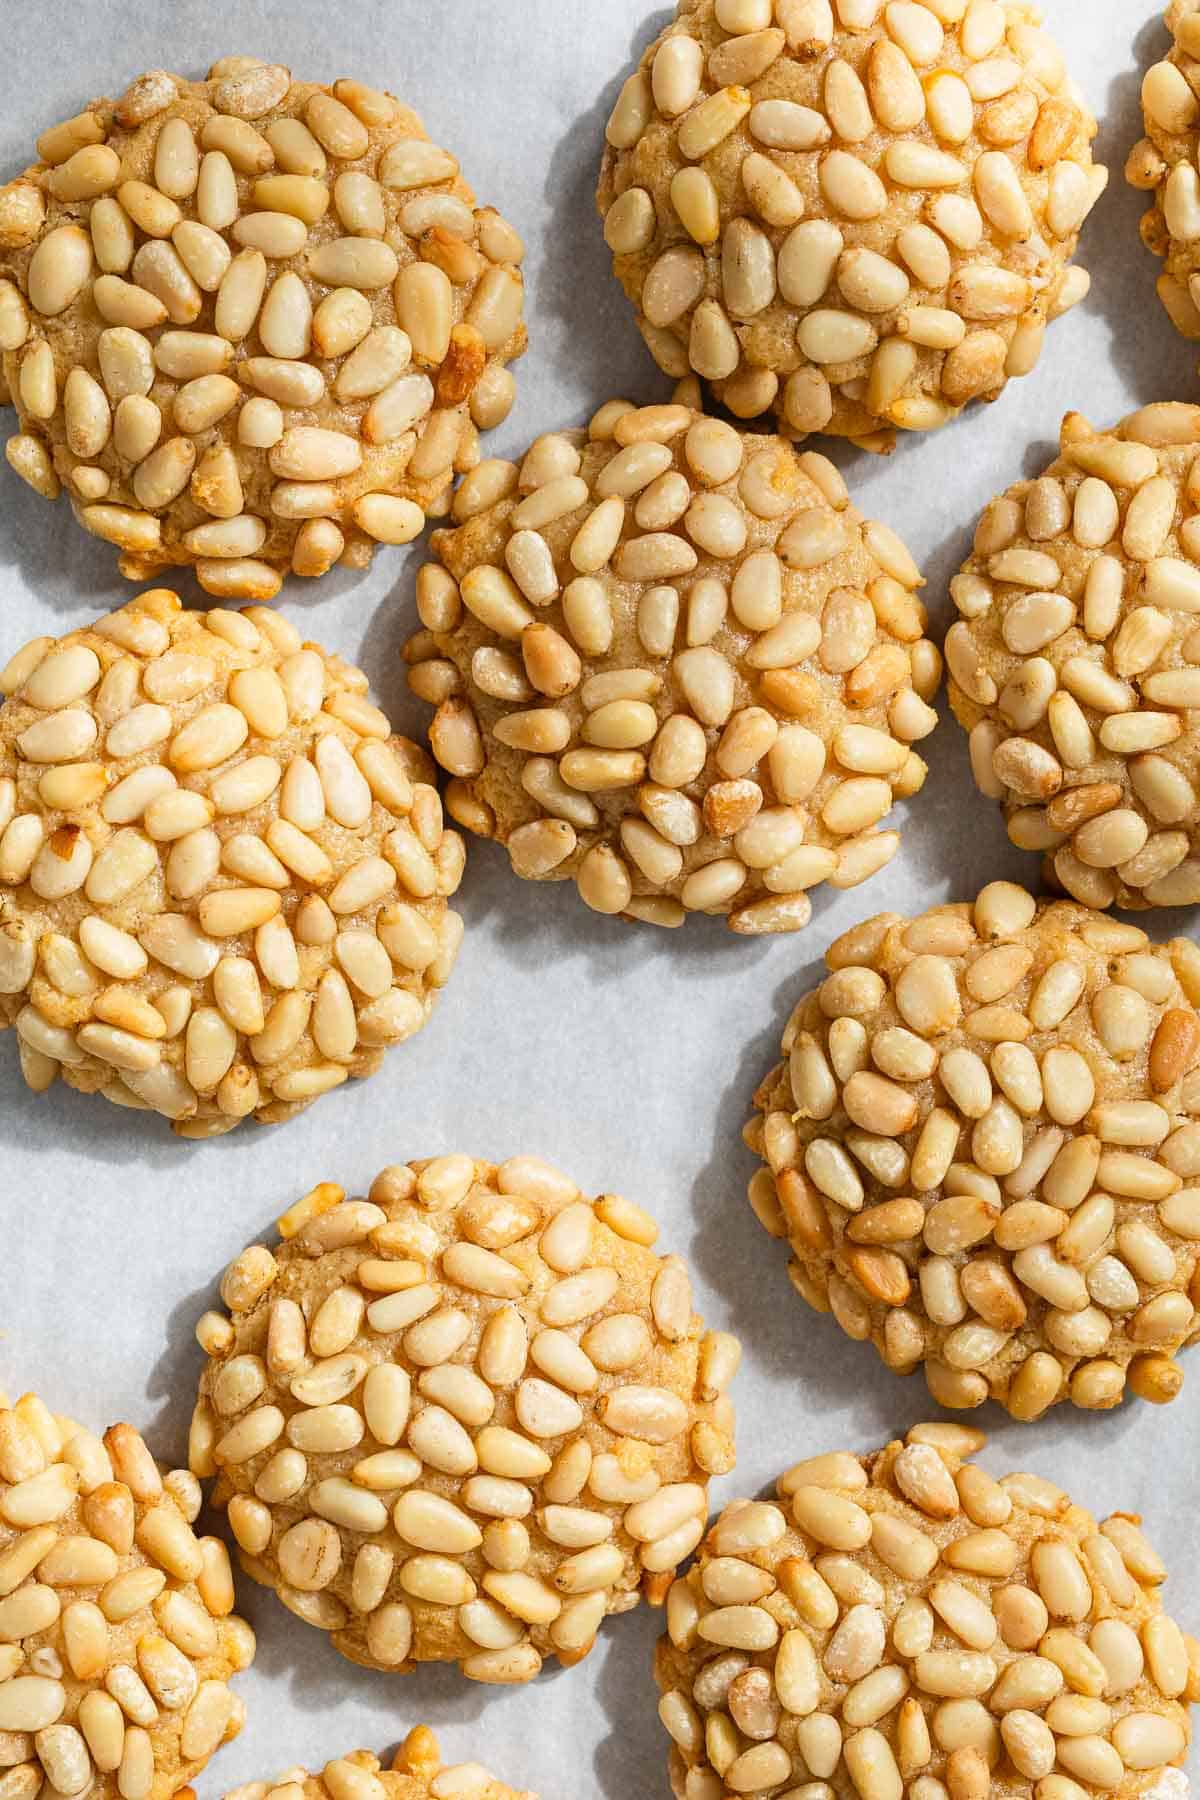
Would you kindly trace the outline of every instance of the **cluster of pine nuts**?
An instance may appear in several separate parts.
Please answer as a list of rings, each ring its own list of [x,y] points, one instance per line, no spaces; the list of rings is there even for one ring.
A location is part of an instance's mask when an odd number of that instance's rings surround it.
[[[833,1799],[854,1794],[860,1800],[1084,1800],[1095,1793],[1145,1794],[1153,1779],[1176,1774],[1163,1795],[1188,1788],[1176,1770],[1190,1743],[1187,1704],[1200,1697],[1200,1647],[1163,1612],[1159,1591],[1167,1571],[1132,1518],[1117,1513],[1099,1525],[1063,1491],[1033,1474],[1012,1474],[998,1481],[967,1458],[985,1443],[982,1433],[931,1423],[868,1458],[841,1451],[809,1457],[779,1477],[776,1502],[735,1500],[716,1519],[693,1566],[667,1595],[667,1633],[658,1646],[660,1716],[673,1741],[671,1772],[676,1800]]]
[[[1200,406],[1165,402],[1147,406],[1104,434],[1077,413],[1063,420],[1060,457],[1039,480],[1020,482],[984,510],[971,556],[950,587],[960,617],[947,634],[945,648],[952,705],[969,734],[972,769],[981,792],[1003,803],[1012,842],[1044,853],[1052,884],[1092,908],[1192,905],[1200,901],[1200,467]]]
[[[12,1404],[0,1393],[0,1793],[4,1800],[38,1800],[39,1795],[96,1800],[158,1800],[179,1790],[242,1728],[244,1707],[228,1686],[229,1676],[250,1666],[255,1648],[251,1627],[233,1613],[235,1595],[228,1552],[219,1538],[195,1536],[192,1527],[202,1506],[199,1483],[185,1470],[161,1474],[140,1435],[128,1424],[112,1425],[102,1440],[28,1393]]]
[[[1143,242],[1165,265],[1157,284],[1160,301],[1175,327],[1188,339],[1200,340],[1200,108],[1196,85],[1200,79],[1200,11],[1191,0],[1174,0],[1165,17],[1174,42],[1168,55],[1148,68],[1140,92],[1147,135],[1130,151],[1125,177],[1136,190],[1154,193],[1154,201],[1140,223]]]
[[[379,1758],[361,1749],[327,1762],[318,1775],[298,1766],[284,1771],[272,1781],[253,1781],[226,1793],[222,1800],[538,1800],[530,1792],[515,1792],[476,1762],[444,1766],[436,1738],[429,1728],[421,1725],[410,1731],[394,1756],[390,1769],[383,1769]]]
[[[993,883],[971,905],[941,906],[911,921],[883,913],[837,939],[826,954],[829,976],[796,1006],[783,1037],[784,1061],[763,1082],[745,1138],[767,1164],[750,1182],[750,1202],[761,1223],[793,1249],[790,1274],[799,1294],[856,1340],[871,1340],[888,1367],[905,1374],[922,1364],[934,1400],[948,1408],[973,1408],[991,1396],[1021,1420],[1035,1418],[1060,1399],[1091,1410],[1116,1406],[1127,1389],[1157,1403],[1174,1399],[1183,1381],[1175,1353],[1196,1336],[1200,1305],[1200,948],[1185,938],[1157,947],[1139,930],[1065,901],[1045,906],[1011,883]]]
[[[100,100],[39,138],[39,162],[0,192],[0,351],[22,428],[6,445],[9,463],[36,491],[52,499],[65,487],[81,525],[120,549],[122,571],[135,580],[191,564],[204,590],[220,598],[270,600],[287,574],[321,576],[338,560],[365,567],[377,542],[408,544],[446,503],[454,475],[479,461],[478,435],[508,415],[514,386],[505,364],[524,349],[522,241],[494,209],[476,207],[453,155],[428,140],[417,117],[389,96],[348,79],[327,87],[295,82],[285,67],[238,56],[219,61],[202,84],[151,70],[116,101]]]
[[[296,627],[268,607],[189,613],[169,590],[153,590],[63,639],[35,638],[0,671],[0,1025],[15,1025],[24,1077],[40,1093],[55,1081],[169,1118],[183,1137],[217,1136],[251,1114],[264,1123],[284,1119],[352,1076],[372,1074],[388,1047],[422,1027],[457,955],[463,921],[445,904],[460,882],[465,852],[460,835],[446,828],[430,761],[416,745],[393,735],[360,670],[304,641]]]
[[[617,400],[601,408],[586,431],[539,438],[521,463],[485,462],[458,487],[452,512],[457,528],[434,534],[436,557],[417,577],[421,631],[406,648],[412,688],[438,709],[429,733],[434,756],[451,777],[445,805],[456,822],[507,845],[515,872],[530,879],[573,878],[590,908],[674,927],[691,911],[722,915],[741,934],[796,931],[812,917],[808,889],[823,881],[848,889],[885,867],[899,846],[899,833],[877,828],[896,800],[919,792],[927,767],[911,746],[933,730],[942,658],[926,637],[918,567],[894,531],[857,513],[835,466],[817,453],[796,454],[783,439],[752,436],[679,403],[638,408]]]
[[[567,1177],[533,1156],[515,1156],[499,1167],[454,1154],[382,1170],[365,1201],[322,1183],[279,1220],[282,1247],[252,1246],[227,1269],[220,1291],[228,1312],[205,1314],[196,1333],[209,1358],[194,1416],[189,1461],[197,1477],[218,1476],[213,1503],[225,1510],[245,1568],[357,1664],[405,1673],[422,1661],[455,1661],[467,1678],[501,1685],[529,1681],[551,1655],[571,1664],[588,1654],[604,1616],[661,1595],[706,1528],[708,1477],[733,1468],[732,1409],[725,1393],[741,1355],[736,1338],[701,1328],[683,1261],[652,1252],[658,1226],[642,1209],[612,1193],[588,1201]]]
[[[684,5],[626,82],[609,121],[599,200],[618,278],[637,308],[643,335],[659,366],[676,378],[695,370],[736,415],[748,418],[774,408],[789,433],[832,432],[885,448],[896,428],[929,431],[1037,365],[1048,323],[1085,296],[1089,277],[1071,263],[1081,226],[1107,182],[1089,149],[1097,127],[1031,7],[1005,0],[700,0]]]

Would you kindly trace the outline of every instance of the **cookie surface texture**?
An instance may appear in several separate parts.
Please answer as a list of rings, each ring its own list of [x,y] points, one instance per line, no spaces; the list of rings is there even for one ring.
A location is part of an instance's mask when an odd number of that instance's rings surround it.
[[[1160,301],[1172,322],[1187,339],[1200,340],[1200,286],[1194,285],[1200,266],[1190,217],[1200,196],[1196,159],[1200,143],[1200,104],[1193,84],[1200,55],[1200,13],[1192,0],[1171,0],[1164,17],[1173,42],[1167,55],[1147,69],[1140,94],[1147,135],[1135,145],[1126,163],[1126,178],[1133,187],[1154,196],[1141,222],[1141,235],[1146,247],[1163,260],[1164,267],[1157,284]]]
[[[12,1405],[0,1394],[0,1790],[8,1800],[35,1800],[40,1792],[95,1795],[101,1800],[166,1800],[198,1775],[215,1752],[241,1730],[245,1709],[228,1682],[254,1659],[254,1633],[233,1611],[235,1595],[228,1553],[220,1539],[192,1531],[202,1503],[199,1483],[184,1469],[162,1474],[135,1428],[116,1423],[100,1438],[27,1393]]]
[[[65,490],[81,525],[119,548],[121,571],[136,580],[187,564],[217,598],[272,599],[286,573],[320,576],[339,560],[363,568],[378,543],[409,543],[445,501],[454,473],[478,460],[478,433],[505,418],[514,394],[506,364],[524,349],[522,241],[494,208],[477,206],[452,154],[431,142],[415,114],[388,95],[348,79],[328,87],[293,80],[287,68],[237,56],[218,63],[202,83],[151,70],[116,101],[104,99],[38,138],[39,162],[0,192],[0,346],[21,429],[7,444],[9,464],[47,498]]]
[[[275,610],[188,612],[170,590],[152,590],[84,629],[26,644],[0,675],[0,1027],[14,1025],[26,1082],[39,1093],[56,1081],[167,1117],[183,1137],[217,1136],[250,1115],[265,1123],[285,1119],[327,1091],[378,1068],[385,1049],[419,1031],[454,964],[463,922],[445,903],[462,878],[463,840],[445,826],[430,760],[369,701],[362,672],[309,642]]]
[[[424,1661],[454,1661],[468,1678],[504,1685],[530,1680],[547,1656],[574,1663],[589,1652],[605,1615],[657,1597],[705,1531],[708,1476],[733,1468],[732,1411],[724,1392],[740,1357],[736,1338],[702,1330],[683,1261],[651,1250],[658,1228],[645,1212],[615,1194],[586,1199],[568,1178],[535,1157],[517,1156],[498,1167],[455,1154],[382,1170],[367,1200],[347,1200],[339,1187],[323,1183],[281,1219],[282,1247],[254,1246],[228,1268],[221,1287],[227,1313],[206,1315],[197,1333],[210,1356],[194,1420],[190,1466],[199,1476],[218,1474],[214,1502],[226,1511],[246,1569],[357,1664],[404,1673]]]
[[[829,948],[827,979],[797,1005],[783,1035],[783,1060],[762,1084],[745,1138],[768,1164],[750,1182],[751,1205],[765,1228],[791,1245],[791,1278],[801,1296],[902,1374],[920,1367],[937,1402],[960,1409],[994,1398],[1019,1419],[1034,1418],[1061,1399],[1092,1410],[1115,1406],[1128,1388],[1154,1401],[1174,1399],[1184,1378],[1175,1354],[1196,1336],[1200,1231],[1200,1080],[1199,955],[1187,938],[1156,946],[1140,931],[1070,903],[1040,904],[1018,886],[995,882],[970,905],[943,906],[912,920],[885,913],[851,930]]]
[[[1018,483],[984,510],[971,556],[950,587],[960,617],[946,636],[951,706],[970,737],[971,766],[981,791],[1002,802],[1012,842],[1043,853],[1049,883],[1092,908],[1170,906],[1200,902],[1200,734],[1196,725],[1200,688],[1200,408],[1179,402],[1149,405],[1106,433],[1075,413],[1063,420],[1060,457],[1040,479]]]
[[[995,1478],[967,1459],[984,1436],[943,1424],[918,1427],[874,1456],[836,1452],[807,1459],[781,1475],[773,1502],[732,1502],[714,1523],[693,1566],[671,1591],[657,1662],[661,1718],[673,1741],[670,1778],[678,1800],[703,1800],[729,1793],[848,1800],[1047,1797],[1148,1796],[1186,1800],[1189,1784],[1179,1768],[1190,1741],[1189,1704],[1200,1696],[1200,1648],[1164,1613],[1159,1592],[1167,1572],[1133,1517],[1116,1512],[1101,1524],[1063,1491],[1032,1473]]]
[[[224,1796],[224,1800],[539,1800],[529,1791],[518,1792],[493,1776],[479,1762],[445,1765],[434,1733],[421,1725],[409,1732],[387,1769],[376,1755],[360,1750],[331,1760],[317,1773],[295,1766],[273,1779],[246,1783]]]
[[[673,378],[695,371],[739,417],[774,411],[790,433],[831,432],[885,447],[896,429],[931,430],[1036,366],[1049,322],[1087,294],[1088,277],[1071,262],[1083,221],[1105,185],[1106,171],[1092,162],[1093,119],[1032,7],[982,0],[967,6],[857,0],[682,0],[675,19],[645,53],[612,112],[598,198],[615,267],[654,359]]]
[[[515,872],[532,880],[572,878],[592,909],[673,926],[695,911],[723,916],[741,934],[798,930],[810,920],[813,885],[855,886],[891,861],[901,835],[880,825],[896,801],[920,790],[927,768],[912,746],[933,730],[942,658],[925,633],[920,571],[894,530],[860,515],[832,463],[775,437],[751,435],[678,404],[637,409],[614,401],[595,414],[588,431],[541,437],[520,463],[487,463],[460,486],[453,506],[457,528],[434,534],[436,557],[417,578],[422,631],[406,647],[413,690],[438,708],[429,736],[435,756],[452,777],[446,804],[455,820],[507,845]]]

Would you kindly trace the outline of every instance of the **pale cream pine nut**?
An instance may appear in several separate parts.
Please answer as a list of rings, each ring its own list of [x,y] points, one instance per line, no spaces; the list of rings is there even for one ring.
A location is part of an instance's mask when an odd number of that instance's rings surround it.
[[[369,494],[361,497],[355,504],[353,510],[354,521],[372,538],[385,543],[404,544],[411,542],[420,534],[425,524],[425,514],[415,502],[394,496]]]

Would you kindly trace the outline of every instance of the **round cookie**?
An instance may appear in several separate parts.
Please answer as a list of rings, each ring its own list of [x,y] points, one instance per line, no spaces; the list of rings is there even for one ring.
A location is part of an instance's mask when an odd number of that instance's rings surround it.
[[[417,116],[390,96],[348,79],[326,86],[294,81],[286,67],[230,56],[198,83],[156,69],[138,78],[120,100],[103,99],[38,138],[39,161],[0,192],[0,348],[21,424],[6,450],[12,468],[49,499],[65,488],[81,525],[119,548],[121,572],[136,580],[191,564],[204,590],[221,598],[271,599],[286,573],[321,576],[337,561],[365,567],[377,542],[409,543],[446,501],[454,474],[479,461],[478,433],[506,417],[514,392],[506,364],[525,349],[521,239],[493,208],[477,208],[453,155],[430,142]]]
[[[1037,364],[1048,323],[1085,296],[1089,277],[1071,263],[1081,226],[1108,178],[1090,156],[1096,126],[1033,8],[1007,0],[920,4],[894,0],[680,0],[674,20],[644,54],[610,117],[598,198],[615,267],[655,361],[674,378],[695,370],[738,417],[775,410],[788,433],[830,432],[887,448],[897,428],[922,431],[940,426],[974,399],[990,399]]]
[[[981,1433],[934,1423],[870,1456],[839,1452],[808,1458],[779,1477],[776,1502],[737,1501],[724,1508],[690,1569],[667,1596],[667,1630],[655,1657],[662,1721],[673,1741],[669,1770],[676,1800],[718,1800],[726,1794],[844,1800],[1089,1800],[1098,1795],[1186,1800],[1189,1784],[1179,1768],[1190,1741],[1189,1705],[1200,1697],[1200,1647],[1163,1612],[1159,1590],[1167,1572],[1131,1515],[1116,1513],[1100,1524],[1062,1490],[1032,1473],[996,1479],[966,1458],[986,1441]]]
[[[93,1796],[93,1800],[166,1800],[201,1772],[211,1756],[243,1727],[244,1706],[228,1687],[229,1677],[250,1665],[255,1648],[253,1631],[233,1610],[235,1596],[228,1552],[218,1537],[197,1537],[191,1529],[202,1505],[199,1485],[186,1470],[161,1474],[139,1433],[129,1424],[112,1425],[101,1440],[69,1419],[52,1414],[34,1394],[12,1404],[0,1393],[0,1791],[6,1800],[37,1800],[38,1793]]]
[[[457,527],[433,536],[436,557],[418,576],[418,607],[424,628],[405,649],[413,690],[439,708],[429,734],[435,757],[452,776],[446,808],[459,823],[507,845],[515,872],[532,880],[573,878],[589,907],[671,927],[693,911],[722,915],[742,934],[797,930],[812,916],[807,890],[824,879],[841,888],[857,885],[892,859],[900,833],[877,828],[896,800],[919,791],[927,768],[910,746],[933,730],[941,655],[926,638],[918,568],[892,529],[859,515],[832,463],[775,437],[751,436],[678,403],[637,409],[615,400],[597,412],[587,431],[541,437],[520,464],[486,462],[460,485],[452,508]]]
[[[410,1732],[394,1756],[390,1769],[384,1769],[376,1755],[360,1750],[330,1761],[318,1774],[297,1766],[272,1780],[246,1783],[227,1793],[223,1800],[539,1800],[529,1791],[517,1792],[492,1776],[478,1763],[444,1766],[436,1738],[430,1729],[421,1725]]]
[[[974,777],[984,794],[1003,802],[1009,835],[1019,847],[1045,851],[1047,880],[1090,907],[1172,906],[1200,902],[1200,587],[1200,406],[1167,403],[1147,406],[1104,434],[1077,413],[1063,419],[1060,456],[1039,480],[1019,482],[984,511],[976,533],[973,554],[950,586],[960,617],[947,634],[945,647],[952,709],[968,732]]]
[[[790,1277],[801,1296],[902,1374],[922,1364],[934,1400],[949,1408],[973,1407],[991,1397],[1019,1419],[1035,1418],[1060,1399],[1094,1410],[1115,1406],[1127,1388],[1155,1402],[1173,1400],[1183,1382],[1175,1353],[1197,1337],[1200,1272],[1200,1074],[1200,949],[1185,938],[1154,946],[1143,932],[1067,902],[1040,904],[1018,886],[994,882],[970,905],[941,906],[913,920],[883,913],[843,935],[827,951],[828,978],[797,1004],[783,1036],[783,1060],[761,1084],[745,1140],[768,1164],[750,1182],[750,1203],[766,1230],[791,1244]]]
[[[1200,271],[1193,216],[1200,203],[1200,183],[1197,176],[1197,152],[1200,148],[1200,106],[1194,86],[1200,54],[1200,11],[1192,0],[1171,0],[1164,17],[1173,40],[1169,53],[1146,72],[1141,89],[1142,110],[1147,135],[1134,146],[1126,165],[1126,177],[1133,188],[1154,194],[1153,202],[1141,221],[1141,236],[1147,248],[1165,263],[1156,287],[1162,304],[1175,327],[1188,339],[1200,339],[1200,286],[1193,287],[1194,278]]]
[[[64,639],[35,638],[0,671],[0,749],[0,1028],[15,1025],[24,1079],[40,1093],[57,1079],[122,1105],[162,1113],[183,1137],[217,1136],[251,1114],[263,1123],[283,1120],[348,1078],[373,1074],[387,1048],[423,1026],[455,960],[463,922],[445,903],[460,882],[465,848],[445,826],[429,760],[369,702],[363,673],[305,640],[273,610],[185,612],[175,593],[154,589]]]
[[[229,1313],[206,1314],[196,1334],[209,1356],[193,1425],[190,1464],[197,1476],[219,1475],[212,1499],[227,1515],[246,1570],[357,1664],[406,1674],[423,1661],[453,1661],[472,1680],[513,1684],[531,1680],[549,1655],[571,1664],[589,1653],[604,1616],[660,1597],[705,1530],[708,1477],[733,1468],[732,1408],[724,1393],[740,1359],[737,1339],[701,1327],[682,1260],[652,1252],[658,1227],[640,1208],[611,1193],[589,1201],[566,1176],[534,1157],[516,1156],[498,1167],[457,1154],[382,1170],[365,1201],[323,1183],[280,1219],[281,1247],[252,1246],[227,1269],[220,1293]]]

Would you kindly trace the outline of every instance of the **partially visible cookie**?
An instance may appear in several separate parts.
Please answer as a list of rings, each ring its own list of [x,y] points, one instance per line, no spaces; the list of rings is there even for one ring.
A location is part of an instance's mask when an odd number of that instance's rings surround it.
[[[1200,340],[1200,258],[1194,219],[1200,204],[1200,179],[1197,172],[1197,153],[1200,148],[1200,101],[1196,88],[1200,50],[1200,9],[1194,0],[1172,0],[1165,10],[1165,24],[1173,39],[1168,55],[1148,68],[1140,90],[1146,134],[1133,148],[1126,164],[1126,177],[1132,187],[1153,194],[1153,202],[1140,223],[1143,242],[1165,265],[1156,285],[1162,305],[1175,326],[1187,339]]]
[[[921,1367],[935,1401],[952,1408],[974,1407],[991,1397],[1019,1419],[1035,1418],[1061,1399],[1092,1410],[1116,1406],[1126,1390],[1158,1402],[1174,1399],[1184,1379],[1175,1354],[1200,1334],[1200,950],[1187,938],[1156,946],[1139,930],[1070,903],[1040,904],[1018,886],[993,882],[971,904],[940,906],[912,920],[884,913],[845,933],[827,951],[828,977],[796,1005],[782,1038],[783,1060],[760,1085],[745,1140],[768,1164],[751,1180],[749,1198],[761,1223],[793,1250],[789,1273],[800,1295],[903,1375]]]
[[[390,1768],[384,1769],[379,1758],[361,1749],[329,1761],[318,1774],[299,1767],[290,1768],[271,1781],[252,1781],[228,1792],[223,1800],[539,1800],[536,1795],[524,1789],[519,1793],[496,1778],[477,1762],[444,1766],[436,1737],[426,1726],[413,1728],[395,1754]]]
[[[942,658],[927,637],[918,566],[893,530],[858,513],[835,466],[814,452],[797,455],[781,437],[749,435],[680,403],[639,408],[614,400],[582,431],[540,437],[520,463],[486,462],[459,486],[452,511],[458,528],[434,534],[436,557],[418,576],[418,607],[424,628],[405,648],[413,690],[438,707],[429,735],[435,757],[451,775],[446,808],[458,822],[507,846],[515,872],[532,880],[572,879],[591,908],[672,927],[692,911],[720,915],[740,934],[793,931],[809,922],[813,885],[856,886],[888,863],[900,844],[899,831],[878,828],[896,801],[921,789],[927,768],[912,746],[933,729]]]
[[[741,418],[773,410],[793,435],[825,431],[886,447],[895,428],[928,431],[1036,366],[1048,323],[1086,295],[1089,277],[1071,262],[1081,226],[1108,178],[1090,154],[1097,127],[1033,7],[1010,0],[975,0],[971,6],[886,0],[680,0],[674,20],[647,49],[610,117],[598,198],[615,267],[654,359],[673,378],[695,370]]]
[[[284,66],[228,56],[198,83],[156,69],[138,78],[119,100],[101,99],[38,138],[39,161],[0,192],[0,344],[21,427],[6,447],[12,468],[48,499],[65,489],[81,525],[119,548],[121,572],[136,580],[190,564],[205,591],[222,598],[271,599],[286,573],[317,576],[339,561],[365,567],[377,542],[408,543],[445,503],[454,474],[479,461],[478,434],[506,417],[514,391],[506,365],[524,350],[522,240],[492,207],[478,207],[453,155],[430,142],[417,116],[389,95],[345,78],[328,87],[295,80]]]
[[[1010,838],[1022,848],[1044,851],[1049,882],[1092,908],[1170,906],[1200,903],[1200,550],[1200,406],[1165,402],[1147,406],[1104,433],[1075,412],[1063,419],[1060,456],[1037,481],[1020,481],[986,508],[976,531],[973,553],[950,587],[960,616],[945,644],[952,707],[969,735],[972,767],[980,790],[1003,803]]]
[[[309,642],[275,610],[188,612],[170,590],[152,590],[63,639],[34,638],[0,672],[0,882],[0,1029],[14,1025],[25,1081],[39,1093],[57,1081],[168,1118],[183,1137],[216,1136],[250,1115],[262,1122],[284,1120],[349,1078],[373,1074],[386,1049],[420,1030],[455,962],[463,921],[446,904],[462,878],[463,841],[445,825],[429,759],[369,702],[363,672]]]
[[[656,1599],[705,1531],[708,1476],[733,1468],[732,1409],[724,1395],[741,1353],[734,1337],[702,1330],[682,1260],[653,1252],[658,1226],[638,1207],[612,1193],[588,1200],[568,1177],[536,1158],[518,1155],[498,1167],[456,1154],[382,1170],[365,1201],[323,1183],[281,1218],[282,1246],[253,1246],[228,1267],[221,1286],[227,1312],[206,1314],[197,1331],[208,1357],[193,1425],[190,1466],[201,1477],[218,1474],[213,1503],[226,1511],[245,1569],[356,1664],[402,1674],[427,1661],[453,1661],[472,1680],[512,1684],[532,1679],[548,1655],[573,1664],[589,1653],[605,1616]]]
[[[1101,1795],[1186,1800],[1190,1704],[1200,1698],[1200,1646],[1163,1611],[1159,1590],[1168,1573],[1131,1514],[1115,1513],[1100,1523],[1052,1483],[1029,1473],[995,1479],[967,1458],[987,1440],[959,1426],[931,1423],[869,1457],[841,1451],[808,1457],[779,1477],[776,1502],[734,1501],[717,1518],[689,1572],[672,1586],[656,1661],[661,1720],[673,1741],[669,1770],[676,1800],[710,1800],[751,1793],[762,1800],[989,1800],[1090,1800]]]
[[[129,1424],[112,1425],[101,1440],[28,1393],[12,1404],[0,1393],[0,1792],[6,1800],[37,1800],[37,1795],[94,1796],[96,1800],[167,1800],[197,1776],[217,1750],[241,1731],[245,1709],[227,1683],[254,1659],[254,1632],[233,1611],[235,1596],[228,1554],[220,1539],[193,1534],[202,1499],[197,1481],[184,1469],[161,1474],[139,1433]]]

